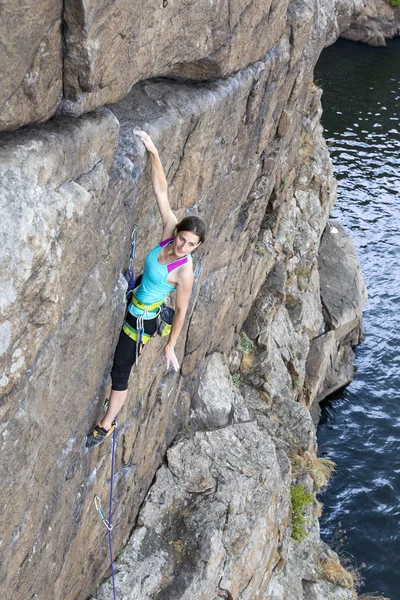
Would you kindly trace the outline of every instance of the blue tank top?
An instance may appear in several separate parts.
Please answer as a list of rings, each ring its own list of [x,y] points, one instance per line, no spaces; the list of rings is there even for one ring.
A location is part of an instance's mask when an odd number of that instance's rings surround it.
[[[137,300],[145,305],[150,305],[162,301],[170,291],[175,290],[175,286],[167,282],[167,278],[170,272],[182,265],[193,261],[190,254],[169,264],[159,264],[158,259],[159,253],[163,247],[172,242],[174,238],[169,238],[160,243],[147,254],[141,283],[138,288],[134,290],[134,294]],[[134,304],[130,303],[127,310],[135,317],[141,316],[145,319],[150,319],[156,316],[158,309],[151,311],[144,311],[135,306]]]

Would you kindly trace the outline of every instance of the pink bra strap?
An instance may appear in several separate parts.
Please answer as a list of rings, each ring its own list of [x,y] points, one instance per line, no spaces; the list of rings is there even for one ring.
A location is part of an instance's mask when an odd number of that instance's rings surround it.
[[[188,259],[186,255],[185,257],[167,265],[167,267],[168,273],[169,273],[180,266],[186,263],[187,263]]]
[[[159,246],[162,248],[166,245],[172,241],[173,241],[174,238],[172,237],[170,238],[168,238],[164,240],[159,243]]]

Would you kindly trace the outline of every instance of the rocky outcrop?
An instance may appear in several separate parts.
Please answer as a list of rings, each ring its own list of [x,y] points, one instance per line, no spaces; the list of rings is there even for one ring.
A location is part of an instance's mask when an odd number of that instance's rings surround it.
[[[340,224],[332,221],[328,223],[321,240],[318,258],[318,264],[320,279],[320,290],[324,321],[324,332],[311,341],[310,349],[306,365],[306,376],[300,399],[312,412],[316,423],[319,417],[318,403],[331,394],[353,381],[354,371],[353,367],[354,353],[352,348],[362,342],[362,312],[367,299],[367,294],[353,241]]]
[[[274,579],[256,563],[261,556],[273,568],[278,558],[263,527],[271,523],[273,542],[289,536],[287,458],[289,446],[299,453],[315,452],[315,434],[307,407],[298,402],[306,375],[306,362],[313,339],[319,334],[323,321],[317,260],[320,239],[335,197],[335,186],[320,124],[320,92],[312,82],[313,68],[324,45],[333,41],[354,8],[329,0],[305,2],[271,3],[263,16],[258,1],[203,14],[202,27],[209,17],[210,38],[202,46],[192,29],[183,51],[163,67],[163,45],[152,70],[132,75],[123,35],[110,38],[109,21],[127,20],[121,3],[95,7],[84,16],[72,2],[64,2],[71,50],[81,62],[81,82],[71,63],[67,85],[77,86],[68,109],[78,112],[103,101],[112,88],[124,95],[137,76],[164,74],[215,78],[207,82],[155,79],[138,82],[116,106],[78,117],[58,116],[44,125],[4,134],[0,142],[1,238],[0,412],[2,455],[0,500],[8,515],[0,533],[2,587],[5,600],[16,597],[49,599],[87,598],[108,570],[106,533],[93,504],[95,494],[105,499],[109,487],[110,465],[108,444],[89,452],[83,446],[86,432],[101,416],[109,385],[108,374],[125,307],[122,271],[126,266],[133,223],[139,225],[135,266],[139,273],[147,250],[159,240],[160,231],[145,150],[131,132],[136,125],[149,131],[159,148],[169,182],[171,202],[178,217],[194,213],[206,219],[208,238],[196,256],[195,283],[186,324],[176,349],[182,368],[178,374],[165,373],[160,340],[151,341],[132,377],[129,398],[120,416],[114,495],[114,550],[126,545],[141,506],[168,448],[181,430],[189,427],[232,427],[179,440],[160,479],[169,480],[186,452],[202,454],[204,462],[189,464],[192,473],[213,473],[215,463],[227,482],[226,490],[210,489],[224,516],[229,515],[228,495],[233,485],[219,439],[237,444],[246,479],[260,475],[264,485],[259,491],[252,480],[248,492],[272,497],[272,512],[253,513],[244,488],[240,497],[249,520],[234,505],[236,534],[225,530],[226,547],[222,548],[218,510],[211,526],[189,555],[210,561],[209,541],[219,539],[224,564],[215,564],[219,588],[242,595],[264,590]],[[233,388],[227,368],[238,369],[242,352],[237,348],[228,360],[243,323],[256,345],[242,398]],[[179,591],[184,570],[175,581],[171,572],[179,559],[179,544],[167,553],[165,577]],[[248,565],[235,558],[235,541],[242,517],[245,529],[251,526],[242,555]],[[118,48],[112,68],[96,45],[102,35]],[[150,544],[154,522],[143,512],[142,534]],[[183,506],[191,493],[179,480],[174,490]],[[202,577],[204,564],[193,565],[188,577]],[[275,495],[265,475],[268,464],[278,491]],[[252,446],[253,440],[266,447],[265,456]],[[282,512],[272,522],[282,494]],[[246,590],[234,574],[249,581]],[[208,464],[204,448],[214,455]],[[250,29],[255,38],[242,39]],[[172,3],[164,11],[183,7]],[[147,50],[153,58],[151,36]],[[260,555],[251,544],[260,543]]]
[[[387,0],[364,0],[362,10],[358,15],[354,15],[349,27],[344,29],[341,36],[346,39],[357,42],[362,42],[372,46],[386,46],[386,40],[394,38],[400,34],[400,8],[392,6]]]
[[[290,486],[293,475],[287,452],[313,452],[315,445],[314,431],[308,410],[299,403],[281,397],[274,410],[256,390],[247,385],[236,391],[236,402],[249,419],[245,422],[182,435],[167,452],[165,465],[161,466],[139,514],[136,528],[128,544],[117,560],[115,582],[117,594],[126,599],[157,600],[185,600],[217,598],[283,600],[287,598],[323,600],[356,600],[352,578],[340,565],[337,556],[320,540],[317,517],[318,503],[310,503],[305,510],[305,537],[300,543],[291,537],[293,519]],[[112,580],[107,580],[97,591],[93,600],[106,600],[112,593]],[[310,492],[314,490],[312,479],[308,475],[300,479]],[[221,357],[211,354],[209,364],[217,363]],[[328,580],[326,564],[330,565]],[[296,436],[299,443],[292,443]],[[307,430],[312,435],[305,437]]]
[[[279,40],[285,30],[288,0],[222,1],[215,3],[204,0],[155,3],[147,0],[141,3],[140,11],[130,0],[122,0],[116,3],[94,1],[85,3],[68,0],[65,7],[66,34],[65,83],[66,109],[79,113],[120,100],[136,82],[151,77],[163,75],[206,80],[225,77],[259,59]]]
[[[196,429],[201,429],[209,427],[218,427],[227,425],[233,422],[243,421],[249,419],[249,415],[232,383],[232,381],[225,357],[219,353],[214,353],[205,359],[203,373],[196,393],[191,396],[191,401],[190,426]]]
[[[321,297],[327,329],[334,330],[336,339],[343,338],[352,334],[352,340],[355,346],[360,340],[359,324],[367,297],[367,294],[354,244],[351,238],[338,222],[329,221],[321,240],[318,258],[318,265],[320,277]]]
[[[267,434],[253,422],[210,431],[199,432],[173,445],[167,452],[167,465],[161,467],[138,518],[138,525],[118,565],[117,584],[118,593],[127,599],[180,598],[187,600],[218,597],[250,598],[254,589],[266,590],[268,585],[267,572],[273,570],[281,558],[276,550],[282,542],[290,517],[290,500],[288,493],[289,462],[284,454],[277,457],[273,443]],[[106,600],[112,591],[108,582],[95,594],[98,600]]]

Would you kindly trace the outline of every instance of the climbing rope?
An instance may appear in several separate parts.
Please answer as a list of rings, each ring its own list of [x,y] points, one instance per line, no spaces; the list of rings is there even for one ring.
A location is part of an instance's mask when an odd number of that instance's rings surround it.
[[[103,511],[100,498],[96,495],[94,498],[95,507],[108,531],[109,547],[113,593],[113,600],[116,600],[115,574],[113,557],[112,534],[113,527],[112,520],[113,483],[114,479],[115,461],[116,438],[117,432],[117,423],[115,418],[112,425],[114,425],[112,447],[112,460],[111,469],[110,490],[109,511],[108,520]],[[135,253],[136,237],[138,226],[134,224],[131,237],[131,247],[128,270],[124,273],[128,284],[127,295],[131,293],[135,286],[136,281],[134,273],[133,264]],[[141,343],[144,330],[144,326],[141,319],[138,331],[136,345],[136,352],[138,352],[139,344],[139,340]]]
[[[109,511],[108,520],[105,516],[101,506],[101,499],[97,496],[94,497],[94,502],[97,510],[102,520],[108,531],[110,560],[112,578],[113,596],[113,600],[117,600],[116,597],[115,576],[113,556],[112,537],[112,531],[113,527],[112,522],[112,509],[113,491],[113,487],[115,464],[116,434],[117,436],[117,423],[115,418],[113,424],[114,426],[112,448],[111,480],[110,481],[110,492]]]

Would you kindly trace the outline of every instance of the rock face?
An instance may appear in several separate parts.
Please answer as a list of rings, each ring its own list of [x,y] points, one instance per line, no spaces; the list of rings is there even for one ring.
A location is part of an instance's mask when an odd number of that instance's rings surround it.
[[[232,381],[229,370],[223,355],[219,353],[214,353],[205,359],[204,364],[204,371],[202,376],[196,393],[191,396],[191,406],[190,425],[196,429],[201,429],[207,427],[223,426],[238,420],[244,420],[249,418],[248,412],[244,409],[242,404],[237,397],[237,392],[233,389]]]
[[[131,129],[137,125],[149,131],[158,146],[169,181],[171,204],[178,217],[196,213],[208,223],[207,240],[195,257],[195,282],[186,323],[176,349],[182,368],[178,374],[165,373],[161,339],[151,340],[132,376],[129,397],[119,419],[114,496],[114,551],[125,545],[165,452],[182,429],[224,427],[180,439],[169,452],[168,463],[159,473],[153,498],[159,497],[161,517],[169,510],[162,497],[165,482],[173,483],[179,512],[190,502],[194,517],[170,510],[177,528],[167,535],[168,519],[156,533],[156,501],[142,507],[140,528],[132,544],[132,556],[146,569],[141,552],[154,547],[154,559],[166,566],[144,585],[144,594],[159,584],[168,598],[206,597],[213,585],[220,597],[253,598],[268,594],[284,599],[284,563],[290,554],[289,482],[291,477],[287,455],[293,448],[298,454],[315,453],[315,431],[301,394],[307,377],[306,360],[324,324],[318,258],[320,239],[335,198],[335,185],[320,123],[320,92],[312,82],[313,68],[324,45],[334,41],[357,3],[315,2],[247,2],[214,5],[202,14],[203,37],[195,34],[195,3],[170,3],[136,20],[146,41],[142,56],[127,13],[133,3],[84,4],[70,1],[63,3],[68,41],[65,83],[73,113],[120,98],[139,77],[164,74],[214,79],[200,82],[158,78],[139,82],[117,105],[78,117],[58,116],[46,124],[3,135],[0,141],[0,227],[1,245],[0,403],[2,452],[0,501],[6,516],[0,535],[3,598],[86,599],[93,591],[108,569],[106,533],[92,501],[96,494],[106,502],[110,473],[109,443],[89,452],[84,447],[85,434],[101,416],[109,385],[108,374],[125,307],[122,271],[126,266],[133,223],[139,226],[135,267],[139,273],[147,251],[160,240],[160,222],[151,188],[147,155]],[[255,345],[250,367],[241,366],[242,392],[235,391],[226,365],[239,364],[238,333],[244,324]],[[304,580],[316,598],[327,590],[317,573],[303,577],[305,560],[292,589]],[[176,16],[180,29],[157,35],[161,10]],[[5,127],[46,118],[46,109],[21,119],[9,118]],[[210,526],[196,542],[195,530],[211,514]],[[100,40],[115,48],[111,55],[96,47]],[[192,533],[181,546],[181,526]],[[55,74],[45,88],[59,85]],[[212,486],[200,489],[199,477]],[[333,328],[326,337],[337,342]],[[193,490],[184,484],[188,472]],[[19,87],[9,88],[8,99]]]
[[[364,0],[364,5],[362,10],[351,22],[349,27],[344,29],[341,36],[347,39],[357,42],[362,42],[372,46],[386,46],[386,40],[391,39],[400,34],[400,8],[395,8],[389,4],[388,0]]]
[[[62,45],[61,30],[62,0],[28,0],[22,3],[18,2],[8,6],[4,2],[0,7],[0,37],[1,41],[0,64],[0,130],[15,129],[27,123],[47,120],[54,114],[62,95]]]
[[[80,0],[29,0],[23,4],[17,3],[11,11],[4,5],[0,7],[0,35],[2,42],[0,61],[1,84],[0,97],[0,131],[16,129],[28,123],[49,120],[57,109],[76,115],[116,102],[125,96],[136,82],[155,76],[181,77],[197,80],[209,80],[228,76],[264,57],[292,25],[289,14],[298,14],[298,3],[278,0],[144,0],[138,4],[127,0],[91,0],[84,2]],[[362,10],[362,0],[336,0],[334,14],[332,10],[333,0],[310,0],[300,9],[304,14],[313,12],[318,5],[332,44],[341,30],[347,29]]]
[[[342,338],[353,332],[354,345],[359,343],[360,333],[355,331],[359,324],[364,306],[367,298],[367,294],[354,244],[350,237],[339,223],[331,221],[327,225],[321,240],[318,259],[321,287],[321,297],[326,325],[329,330],[334,330],[336,338]]]
[[[209,79],[226,76],[262,58],[281,36],[285,29],[288,0],[240,0],[211,2],[204,0],[154,2],[146,0],[141,3],[140,10],[129,0],[120,0],[116,2],[100,2],[93,0],[87,3],[67,0],[65,12],[67,31],[66,40],[65,81],[66,109],[81,112],[116,102],[124,96],[136,81],[160,75],[171,75],[196,79]]]

